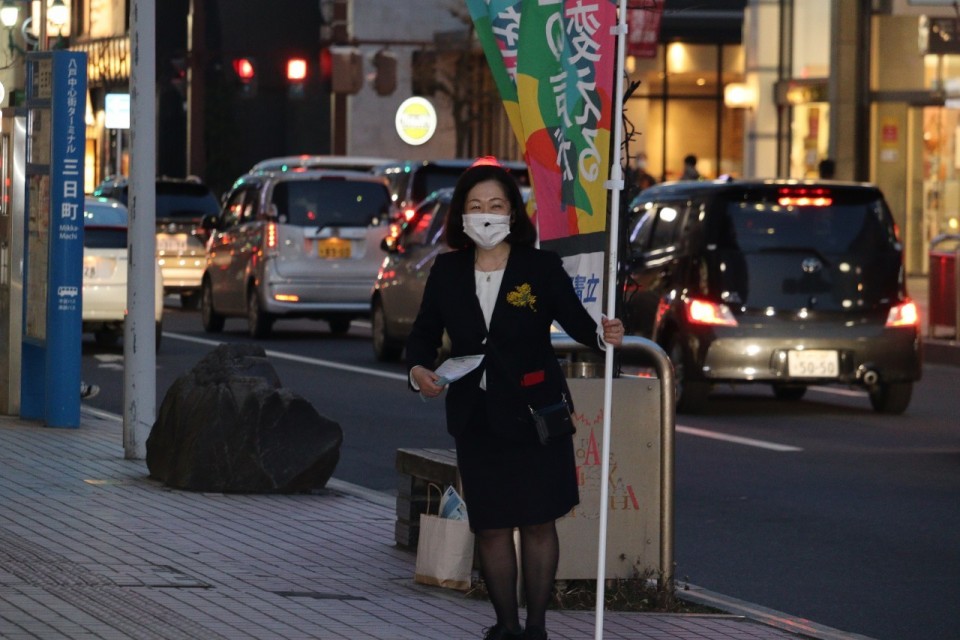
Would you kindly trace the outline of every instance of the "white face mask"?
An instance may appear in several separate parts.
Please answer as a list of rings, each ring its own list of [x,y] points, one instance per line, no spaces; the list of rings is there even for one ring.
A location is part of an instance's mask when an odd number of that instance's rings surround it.
[[[463,225],[465,234],[479,247],[485,249],[491,249],[504,240],[510,234],[510,216],[502,214],[480,213],[472,213],[463,215]]]

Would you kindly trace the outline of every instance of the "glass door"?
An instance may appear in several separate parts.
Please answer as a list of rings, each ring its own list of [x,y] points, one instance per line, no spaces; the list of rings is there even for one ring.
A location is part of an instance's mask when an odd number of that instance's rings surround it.
[[[923,159],[922,164],[924,191],[924,222],[927,240],[941,233],[956,233],[960,227],[960,170],[960,110],[941,107],[925,107],[923,115]]]

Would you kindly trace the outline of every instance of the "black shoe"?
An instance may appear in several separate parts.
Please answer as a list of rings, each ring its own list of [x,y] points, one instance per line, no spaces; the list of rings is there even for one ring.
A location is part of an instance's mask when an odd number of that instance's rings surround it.
[[[548,636],[546,632],[543,628],[535,627],[527,627],[522,637],[523,640],[548,640]]]
[[[507,630],[505,626],[504,626],[499,623],[490,628],[484,629],[484,633],[483,640],[523,640],[525,637],[522,631],[518,632],[511,632]]]

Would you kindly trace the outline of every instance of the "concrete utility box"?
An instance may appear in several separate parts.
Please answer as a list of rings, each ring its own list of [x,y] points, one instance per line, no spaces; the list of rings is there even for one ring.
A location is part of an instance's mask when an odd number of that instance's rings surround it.
[[[661,467],[660,379],[624,377],[613,380],[609,475],[606,562],[606,578],[632,578],[649,570],[657,578],[660,558]],[[602,452],[604,379],[569,379],[575,410],[576,433],[574,439],[580,487],[580,505],[557,523],[561,548],[557,578],[561,580],[580,579],[596,579],[599,530]]]

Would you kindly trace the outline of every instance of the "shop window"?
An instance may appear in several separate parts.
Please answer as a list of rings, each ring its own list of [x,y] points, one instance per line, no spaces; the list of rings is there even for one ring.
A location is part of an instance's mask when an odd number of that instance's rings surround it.
[[[666,48],[667,94],[671,96],[717,95],[718,90],[718,45],[701,45],[686,43],[670,43]]]

